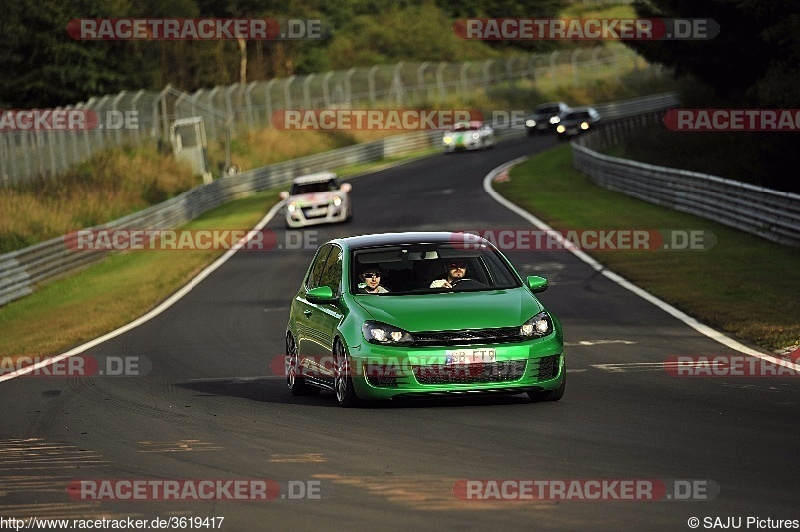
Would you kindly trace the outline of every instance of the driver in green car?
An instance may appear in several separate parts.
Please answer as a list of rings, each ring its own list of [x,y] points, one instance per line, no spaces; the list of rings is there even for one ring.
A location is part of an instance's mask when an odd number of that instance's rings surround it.
[[[431,283],[430,288],[452,288],[460,281],[464,280],[466,277],[466,263],[462,260],[452,260],[445,263],[446,278],[442,279],[436,279]]]
[[[379,268],[374,267],[370,267],[361,272],[360,277],[362,281],[358,286],[359,293],[375,294],[380,293],[386,293],[390,291],[380,284],[382,272]]]

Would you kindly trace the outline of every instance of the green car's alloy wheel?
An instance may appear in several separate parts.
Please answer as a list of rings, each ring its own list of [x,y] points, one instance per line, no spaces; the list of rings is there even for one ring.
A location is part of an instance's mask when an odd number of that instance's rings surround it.
[[[315,395],[319,393],[319,388],[313,387],[306,384],[304,378],[297,376],[297,369],[299,366],[299,361],[297,345],[291,333],[287,333],[286,340],[286,370],[287,384],[292,394],[296,396],[307,395]]]
[[[345,348],[338,338],[334,341],[333,352],[335,363],[335,387],[337,399],[341,406],[348,407],[358,404],[359,400],[354,388],[351,373],[350,363]]]

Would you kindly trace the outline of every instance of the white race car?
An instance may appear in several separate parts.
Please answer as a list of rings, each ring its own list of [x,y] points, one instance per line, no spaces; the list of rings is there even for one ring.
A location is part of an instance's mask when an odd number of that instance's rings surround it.
[[[474,150],[494,147],[495,141],[495,137],[493,129],[481,121],[469,121],[455,124],[452,128],[445,132],[442,139],[442,145],[444,153],[450,153],[457,150]]]
[[[349,193],[353,187],[348,183],[340,183],[335,173],[331,172],[322,172],[295,178],[288,192],[281,192],[280,196],[285,202],[285,219],[287,228],[296,228],[311,225],[348,221],[352,216],[352,207]]]

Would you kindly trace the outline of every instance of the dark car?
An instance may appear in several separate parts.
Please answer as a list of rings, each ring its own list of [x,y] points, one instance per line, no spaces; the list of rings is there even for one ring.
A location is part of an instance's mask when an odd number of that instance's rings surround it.
[[[600,114],[593,107],[583,107],[574,109],[564,116],[556,128],[556,132],[558,136],[559,140],[566,140],[585,132],[597,126],[601,120]]]
[[[545,132],[550,130],[556,126],[566,114],[570,112],[571,108],[563,102],[549,102],[538,105],[535,109],[532,114],[525,118],[525,126],[528,134],[532,135],[538,132]]]

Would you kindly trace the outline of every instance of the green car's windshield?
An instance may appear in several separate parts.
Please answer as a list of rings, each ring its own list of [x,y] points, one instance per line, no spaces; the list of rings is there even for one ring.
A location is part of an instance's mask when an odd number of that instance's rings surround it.
[[[428,293],[474,291],[516,288],[521,286],[519,279],[498,252],[491,247],[457,243],[435,243],[386,246],[353,250],[351,261],[351,293],[358,294],[398,295]]]

